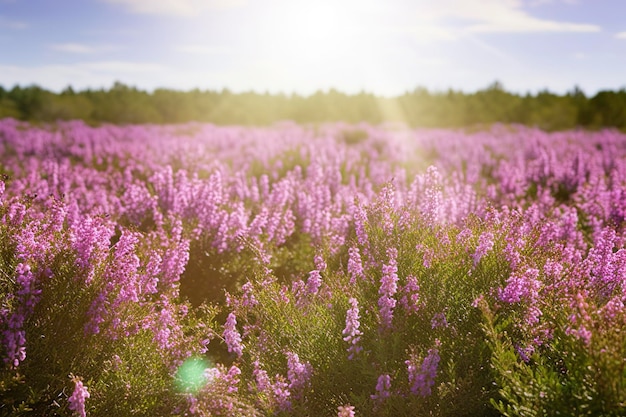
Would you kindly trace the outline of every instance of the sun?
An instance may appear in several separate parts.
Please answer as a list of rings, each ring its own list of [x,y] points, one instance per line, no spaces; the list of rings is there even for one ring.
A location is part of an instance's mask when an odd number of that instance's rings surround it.
[[[342,57],[349,59],[355,54],[359,52],[358,43],[359,36],[365,29],[366,22],[356,18],[356,13],[359,9],[356,2],[350,1],[333,1],[329,0],[307,1],[294,0],[286,2],[276,2],[269,13],[265,33],[261,33],[263,43],[270,54],[275,55],[287,56],[292,60],[306,63],[314,61],[321,62]]]

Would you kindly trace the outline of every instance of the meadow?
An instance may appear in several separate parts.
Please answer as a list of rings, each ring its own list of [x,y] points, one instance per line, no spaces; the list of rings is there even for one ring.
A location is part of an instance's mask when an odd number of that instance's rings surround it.
[[[72,121],[38,126],[3,118],[0,129],[0,416],[477,416],[626,415],[626,135],[615,130],[547,132],[519,125],[498,125],[476,130],[408,129],[398,125],[344,124],[301,125],[285,122],[262,128],[202,124],[98,126]]]

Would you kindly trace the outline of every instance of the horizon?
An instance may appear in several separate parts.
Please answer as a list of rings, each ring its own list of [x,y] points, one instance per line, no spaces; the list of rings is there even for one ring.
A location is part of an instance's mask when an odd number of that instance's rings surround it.
[[[263,93],[306,96],[331,89],[350,95],[362,92],[392,98],[422,88],[435,93],[451,90],[470,93],[486,89],[498,80],[507,92],[522,95],[547,91],[562,95],[577,87],[589,97],[603,90],[617,91],[626,87],[626,24],[619,19],[626,11],[626,2],[578,0],[451,0],[441,1],[377,0],[332,2],[323,0],[314,3],[301,0],[99,0],[54,2],[50,0],[0,0],[0,85],[6,88],[36,86],[59,93],[70,85],[76,91],[111,88],[115,81],[150,92],[160,88],[181,91],[200,90]]]
[[[450,92],[459,93],[465,95],[471,95],[494,88],[494,85],[499,84],[496,88],[508,94],[521,97],[529,95],[534,96],[544,93],[552,94],[562,97],[574,93],[577,89],[589,99],[602,92],[619,92],[626,91],[626,84],[619,88],[599,90],[590,95],[577,85],[562,92],[558,92],[545,88],[534,91],[526,91],[522,92],[512,91],[507,88],[500,81],[496,80],[489,84],[471,91],[453,88],[439,89],[431,89],[419,85],[394,95],[387,95],[365,90],[349,92],[333,87],[325,88],[303,93],[296,91],[274,91],[249,89],[245,90],[235,90],[228,87],[214,88],[209,87],[205,88],[194,87],[187,89],[181,89],[165,87],[145,88],[125,83],[116,79],[110,86],[76,88],[72,85],[68,85],[61,89],[50,89],[35,83],[27,84],[16,84],[8,86],[0,83],[0,88],[9,91],[16,87],[21,89],[38,88],[56,95],[62,94],[69,89],[76,94],[92,91],[112,91],[118,84],[125,87],[149,94],[154,94],[157,90],[171,91],[184,94],[196,91],[203,93],[216,93],[221,94],[226,91],[231,94],[238,95],[253,94],[260,95],[283,96],[287,98],[294,96],[306,98],[319,94],[329,94],[333,92],[350,97],[358,96],[362,94],[384,99],[395,99],[405,95],[410,95],[418,91],[424,91],[433,96],[446,94]]]

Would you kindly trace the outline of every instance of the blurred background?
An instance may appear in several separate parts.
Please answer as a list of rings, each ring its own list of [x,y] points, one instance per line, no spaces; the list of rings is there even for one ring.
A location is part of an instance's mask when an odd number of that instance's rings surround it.
[[[82,118],[90,123],[163,123],[201,121],[223,124],[262,125],[288,119],[303,123],[334,121],[381,123],[388,120],[415,126],[455,127],[498,122],[532,124],[548,130],[576,127],[626,127],[626,22],[626,2],[613,0],[316,0],[0,0],[0,116],[36,121]]]

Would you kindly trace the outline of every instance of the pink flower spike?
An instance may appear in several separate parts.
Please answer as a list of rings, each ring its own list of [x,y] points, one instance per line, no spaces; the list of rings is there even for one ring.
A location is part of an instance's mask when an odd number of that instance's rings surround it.
[[[86,417],[85,404],[85,399],[90,397],[90,394],[87,389],[83,384],[81,380],[77,377],[73,377],[73,382],[75,383],[75,387],[73,393],[68,399],[69,405],[69,409],[73,411],[75,416]]]
[[[337,417],[355,417],[354,408],[356,407],[348,405],[344,405],[346,406],[339,406],[338,408],[338,412]]]
[[[228,349],[228,353],[234,353],[240,358],[243,353],[243,346],[241,343],[242,341],[240,333],[237,331],[236,326],[237,323],[235,314],[231,312],[228,316],[224,328],[223,337]]]

